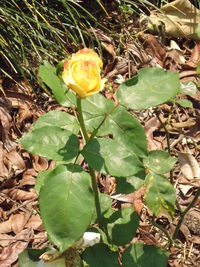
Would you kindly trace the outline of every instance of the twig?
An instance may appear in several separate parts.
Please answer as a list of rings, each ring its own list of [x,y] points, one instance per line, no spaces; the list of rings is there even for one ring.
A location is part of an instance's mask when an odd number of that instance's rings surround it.
[[[199,187],[192,201],[184,211],[180,212],[180,220],[179,220],[174,232],[172,239],[174,240],[176,239],[181,226],[183,221],[186,214],[194,205],[200,195],[200,187]]]
[[[157,110],[155,113],[157,118],[159,121],[164,130],[166,135],[167,143],[168,152],[171,156],[171,150],[170,143],[169,134],[168,130],[166,126],[162,121],[159,115],[159,113]],[[171,169],[170,172],[170,181],[173,185],[173,174]]]

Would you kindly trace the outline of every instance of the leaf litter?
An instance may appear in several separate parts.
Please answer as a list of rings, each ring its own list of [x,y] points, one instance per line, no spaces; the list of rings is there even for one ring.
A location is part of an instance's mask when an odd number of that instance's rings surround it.
[[[0,142],[0,181],[1,185],[0,200],[0,212],[1,216],[0,227],[0,267],[15,266],[20,253],[28,246],[34,248],[41,248],[48,244],[47,237],[43,227],[39,212],[37,195],[34,191],[34,185],[38,172],[49,169],[54,163],[48,161],[44,158],[28,154],[18,145],[17,140],[23,133],[28,131],[36,119],[47,110],[62,109],[48,96],[43,99],[43,92],[39,91],[35,95],[26,85],[23,90],[12,83],[3,82],[3,87],[5,94],[0,96],[0,125],[1,129]],[[147,66],[159,66],[179,73],[181,82],[191,82],[198,84],[200,80],[196,70],[200,57],[200,41],[180,39],[170,36],[163,30],[156,35],[151,33],[142,32],[140,27],[137,23],[138,19],[124,27],[122,22],[123,18],[113,10],[110,15],[113,20],[121,26],[119,33],[125,35],[122,43],[118,39],[103,32],[99,29],[95,29],[96,34],[102,46],[104,58],[104,74],[113,90],[106,88],[103,92],[105,96],[116,101],[116,91],[120,82],[136,74],[140,68]],[[190,94],[186,96],[180,95],[180,98],[189,99],[193,104],[194,109],[184,109],[178,106],[173,107],[167,104],[159,106],[160,115],[164,123],[168,123],[171,145],[172,155],[179,157],[180,163],[176,164],[173,174],[178,198],[182,209],[186,208],[193,198],[195,192],[199,185],[199,167],[200,157],[199,150],[200,138],[199,107],[200,93],[198,89],[194,94]],[[141,219],[138,233],[134,240],[156,245],[165,246],[166,239],[161,232],[151,225],[152,214],[148,210],[145,204],[143,189],[135,190],[128,195],[115,196],[115,178],[108,176],[99,177],[100,190],[114,196],[113,206],[117,207],[127,202],[135,208]],[[198,227],[200,223],[200,209],[198,200],[194,208],[187,214],[179,236],[180,248],[172,248],[168,266],[200,266],[199,252],[200,246],[200,233]],[[149,109],[138,112],[130,111],[140,120],[144,127],[147,135],[149,150],[162,149],[167,150],[167,143],[162,126],[156,117],[153,109]],[[174,229],[175,225],[171,225],[167,219],[163,217],[157,219],[157,223]],[[139,45],[129,32],[138,32]],[[107,26],[113,29],[113,24],[110,19]]]

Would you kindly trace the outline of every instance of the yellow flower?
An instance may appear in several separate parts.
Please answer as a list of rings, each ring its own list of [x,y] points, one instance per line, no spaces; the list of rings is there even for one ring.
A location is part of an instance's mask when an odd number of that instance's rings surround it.
[[[72,55],[71,59],[65,61],[64,65],[64,69],[62,75],[62,77],[66,85],[71,89],[76,92],[76,93],[80,98],[84,98],[93,94],[97,93],[103,89],[105,81],[101,77],[100,73],[103,66],[102,61],[96,52],[91,49],[85,48],[76,53]]]

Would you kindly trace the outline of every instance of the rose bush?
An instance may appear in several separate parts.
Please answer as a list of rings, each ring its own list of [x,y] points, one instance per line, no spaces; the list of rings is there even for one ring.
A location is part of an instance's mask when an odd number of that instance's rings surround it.
[[[72,55],[71,59],[67,59],[64,64],[64,69],[62,75],[63,80],[67,86],[75,92],[80,98],[84,98],[99,92],[99,91],[103,89],[104,83],[104,79],[101,79],[101,70],[103,66],[102,61],[96,52],[91,49],[85,48],[76,53]]]

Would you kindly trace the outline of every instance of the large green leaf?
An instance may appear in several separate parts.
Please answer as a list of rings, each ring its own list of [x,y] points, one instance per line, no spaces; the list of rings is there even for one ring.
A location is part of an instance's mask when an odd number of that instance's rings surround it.
[[[126,81],[119,86],[117,93],[117,97],[119,102],[127,108],[136,109],[143,109],[156,106],[165,102],[176,96],[179,90],[180,85],[179,82],[179,77],[177,73],[170,72],[160,68],[144,68],[138,71],[138,76]]]
[[[110,174],[114,176],[122,176],[124,177],[133,175],[137,173],[144,167],[135,154],[130,151],[122,144],[117,142],[117,141],[106,138],[98,139],[93,139],[89,141],[87,145],[83,148],[82,154],[90,166],[99,172],[106,173]]]
[[[114,138],[121,144],[122,144],[129,150],[135,154],[139,157],[145,157],[147,154],[147,144],[146,135],[144,129],[138,120],[129,113],[124,107],[120,106],[119,106],[113,110],[109,117],[110,124],[112,125]]]
[[[145,158],[143,162],[144,162],[145,167],[149,169],[151,171],[158,174],[164,174],[170,171],[173,167],[177,160],[176,159],[176,158],[170,156],[169,153],[166,152],[161,150],[153,150],[155,151],[150,151],[150,152],[147,158]]]
[[[117,211],[113,214],[111,216],[108,220],[107,226],[108,234],[113,243],[118,246],[122,246],[127,244],[132,240],[136,233],[137,229],[139,225],[139,219],[137,214],[133,209],[133,207],[129,207],[127,208],[123,208]]]
[[[85,172],[77,165],[60,165],[50,172],[44,181],[44,184],[41,188],[39,194],[39,204],[43,223],[46,231],[47,231],[50,241],[58,247],[61,253],[71,246],[74,242],[78,241],[86,230],[91,221],[94,211],[94,201],[93,194],[90,188],[90,178],[89,174]]]
[[[44,65],[41,65],[39,69],[39,74],[43,81],[52,91],[55,98],[61,106],[62,105],[68,107],[74,106],[76,102],[76,97],[74,93],[66,87],[62,80],[56,75],[56,68],[49,63],[48,61],[44,61]]]
[[[173,215],[174,213],[174,207],[176,199],[176,192],[173,186],[168,180],[165,176],[156,174],[150,174],[146,177],[146,181],[145,181],[147,188],[145,195],[145,200],[148,206],[155,215],[157,216],[162,213],[167,214],[169,213]]]
[[[116,190],[115,194],[127,194],[132,193],[137,190],[144,184],[144,180],[146,175],[144,171],[140,171],[142,172],[135,174],[135,176],[125,177],[116,177]]]
[[[79,124],[75,116],[73,116],[65,112],[64,112],[57,110],[53,110],[39,117],[37,121],[34,124],[31,129],[32,130],[41,128],[45,126],[56,126],[69,131],[75,134],[78,134],[79,128]]]
[[[85,262],[91,267],[120,267],[118,260],[118,252],[111,251],[108,246],[102,243],[100,243],[88,248],[83,252],[82,256]]]
[[[102,94],[96,94],[82,100],[82,105],[83,115],[86,126],[88,130],[92,131],[100,125],[100,124],[104,119],[106,113],[110,113],[113,110],[114,106],[114,102],[110,100],[105,98]],[[102,132],[101,133],[102,136],[111,133],[111,129],[112,129],[110,124],[107,119],[104,124],[101,128],[98,133]]]
[[[34,250],[26,249],[26,250],[21,253],[20,252],[19,259],[19,267],[64,267],[66,266],[65,261],[65,257],[63,256],[60,258],[49,262],[45,262],[41,259],[39,259],[39,257],[44,251],[43,252],[40,250]],[[32,254],[34,253],[38,255],[36,257],[35,254],[33,258]]]
[[[41,188],[44,184],[44,181],[49,174],[52,170],[48,170],[44,171],[40,171],[38,175],[37,174],[37,178],[35,184],[34,189],[38,196],[39,194],[39,192]]]
[[[56,126],[46,126],[38,129],[37,128],[30,131],[21,138],[19,142],[28,152],[49,158],[50,159],[58,160],[63,161],[70,162],[76,157],[79,150],[79,141],[76,135],[73,134],[67,130],[61,128]]]
[[[168,263],[168,254],[160,249],[160,248],[153,245],[146,245],[142,243],[134,243],[134,244],[126,249],[123,253],[122,259],[123,267],[166,267]]]
[[[144,129],[138,120],[127,111],[124,107],[120,106],[114,107],[113,101],[109,100],[102,96],[103,95],[97,94],[99,95],[94,95],[82,101],[83,111],[84,116],[86,124],[88,130],[92,131],[98,127],[102,123],[104,119],[106,113],[106,118],[104,122],[98,131],[97,136],[104,136],[109,134],[113,134],[114,138],[116,139],[134,153],[140,157],[143,157],[147,155],[147,144],[146,137]]]

